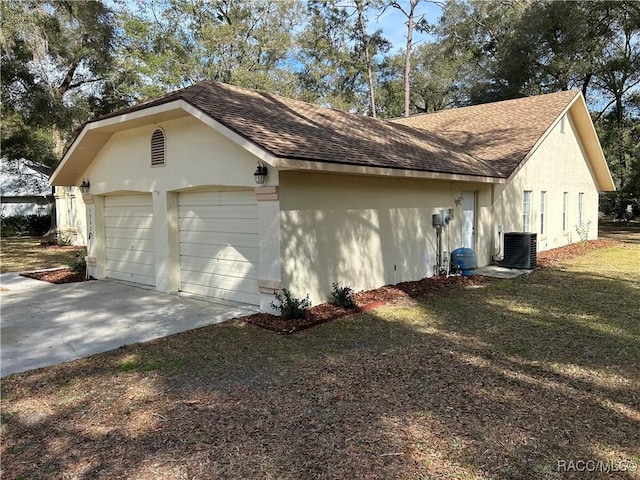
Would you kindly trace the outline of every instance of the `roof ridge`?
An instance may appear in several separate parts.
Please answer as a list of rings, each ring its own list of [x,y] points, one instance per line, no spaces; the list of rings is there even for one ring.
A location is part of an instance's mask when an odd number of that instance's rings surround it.
[[[472,105],[463,106],[440,110],[433,112],[426,112],[414,114],[407,117],[394,117],[387,120],[394,123],[399,122],[407,119],[411,119],[447,113],[454,111],[460,111],[481,108],[490,105],[494,106],[499,105],[532,99],[539,99],[543,97],[566,95],[569,93],[573,93],[571,100],[566,103],[569,104],[582,90],[575,88],[573,89],[565,90],[557,92],[553,92],[537,95],[531,95],[515,98],[497,101],[488,102]]]

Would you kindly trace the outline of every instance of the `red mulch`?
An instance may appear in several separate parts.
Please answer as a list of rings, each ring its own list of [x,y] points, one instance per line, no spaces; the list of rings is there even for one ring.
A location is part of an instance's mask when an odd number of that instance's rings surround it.
[[[329,321],[338,318],[370,310],[386,304],[405,304],[430,293],[462,287],[478,285],[487,282],[489,278],[477,275],[473,277],[454,276],[450,277],[433,277],[411,282],[404,282],[393,286],[389,285],[372,290],[355,293],[353,297],[357,307],[353,309],[346,309],[327,303],[314,306],[309,309],[305,318],[301,319],[286,320],[278,316],[266,313],[258,313],[241,319],[248,323],[281,334],[289,334],[304,330]]]
[[[46,271],[42,271],[23,273],[19,274],[22,276],[51,283],[60,284],[86,281],[88,280],[92,280],[92,278],[87,279],[84,272],[78,272],[74,271],[69,268]]]
[[[385,304],[405,304],[428,294],[450,289],[479,285],[490,280],[486,277],[476,275],[472,277],[459,276],[426,278],[416,281],[384,286],[377,289],[355,293],[353,297],[357,305],[355,309],[345,309],[326,303],[315,306],[309,309],[305,319],[286,320],[274,315],[263,313],[255,314],[241,319],[248,323],[282,334],[289,334],[304,330],[337,318],[369,310]],[[607,239],[600,239],[572,244],[551,250],[537,253],[537,268],[549,267],[560,262],[584,255],[591,251],[616,245],[620,242]]]

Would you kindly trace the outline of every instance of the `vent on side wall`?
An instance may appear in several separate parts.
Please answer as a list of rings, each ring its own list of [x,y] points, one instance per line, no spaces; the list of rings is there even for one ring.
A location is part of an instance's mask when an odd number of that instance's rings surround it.
[[[511,232],[504,234],[504,258],[501,266],[511,268],[534,269],[537,264],[537,233],[532,233]]]
[[[165,165],[165,135],[162,129],[156,129],[153,133],[151,139],[151,166],[161,166]]]

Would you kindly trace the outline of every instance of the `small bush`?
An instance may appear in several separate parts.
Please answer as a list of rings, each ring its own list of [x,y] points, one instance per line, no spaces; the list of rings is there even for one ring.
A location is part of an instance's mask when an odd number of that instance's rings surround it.
[[[330,303],[347,309],[351,309],[356,307],[356,304],[352,297],[353,291],[349,286],[343,287],[339,287],[338,283],[332,283],[332,289],[330,299]]]
[[[308,293],[304,299],[297,299],[292,297],[290,292],[286,289],[282,289],[281,291],[275,293],[275,301],[271,303],[271,306],[279,312],[281,317],[288,320],[305,318],[307,310],[311,305]]]
[[[578,234],[581,242],[585,242],[588,240],[589,236],[589,228],[591,224],[591,220],[581,226],[577,226],[575,227],[576,231]]]
[[[51,223],[51,215],[14,215],[14,216],[0,217],[0,230],[2,236],[42,236],[50,229]]]
[[[73,271],[78,272],[86,272],[86,261],[85,256],[83,252],[78,252],[75,257],[72,261],[69,266]]]

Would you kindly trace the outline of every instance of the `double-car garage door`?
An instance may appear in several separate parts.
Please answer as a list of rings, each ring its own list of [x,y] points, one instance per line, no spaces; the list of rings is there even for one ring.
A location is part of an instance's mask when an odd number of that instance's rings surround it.
[[[197,295],[251,304],[259,305],[258,275],[258,207],[252,190],[226,190],[191,193],[179,193],[178,198],[178,241],[180,269],[180,290]],[[155,286],[155,265],[154,220],[151,194],[140,195],[112,196],[105,197],[104,214],[105,218],[107,277]]]

